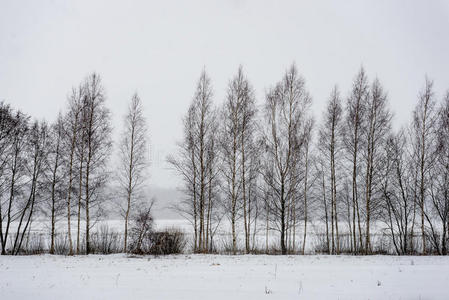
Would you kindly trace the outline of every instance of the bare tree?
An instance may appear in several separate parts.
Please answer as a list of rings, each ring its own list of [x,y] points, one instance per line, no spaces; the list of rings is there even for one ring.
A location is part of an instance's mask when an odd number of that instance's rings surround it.
[[[314,120],[311,118],[304,127],[304,146],[303,150],[304,154],[304,189],[303,195],[304,203],[303,201],[304,219],[304,230],[303,235],[302,254],[305,255],[307,232],[308,215],[309,207],[309,187],[313,181],[311,182],[309,179],[310,172],[309,174],[310,158],[310,150],[312,142],[312,132],[314,124]],[[293,218],[293,245],[292,250],[294,251],[295,242],[296,224],[296,218],[294,214]],[[296,210],[294,208],[293,211],[295,214]]]
[[[77,148],[77,143],[82,139],[79,137],[82,109],[82,100],[84,96],[83,87],[81,84],[78,88],[73,88],[70,96],[68,102],[69,107],[64,120],[64,147],[68,157],[68,161],[66,166],[68,175],[67,196],[67,226],[69,246],[69,255],[73,255],[73,251],[71,223],[71,211],[72,201],[71,203],[74,187],[74,178]],[[78,225],[77,244],[77,254],[79,251],[79,227]]]
[[[341,101],[337,87],[333,88],[324,116],[322,126],[319,132],[319,142],[322,151],[323,159],[326,163],[326,167],[324,167],[330,171],[330,194],[331,200],[330,204],[331,212],[331,252],[339,254],[340,252],[340,244],[338,227],[337,194],[337,176],[337,170],[340,168],[336,166],[338,161],[341,161],[340,157],[342,148],[342,121],[343,121]]]
[[[318,209],[324,213],[318,215],[322,221],[323,220],[325,227],[325,239],[324,243],[325,243],[324,249],[325,253],[330,253],[331,247],[329,232],[329,205],[330,205],[328,197],[327,189],[327,182],[328,182],[326,174],[327,169],[324,169],[327,167],[327,163],[325,155],[318,155],[314,163],[317,181],[316,182],[317,190],[319,190],[321,194],[314,196],[320,199]]]
[[[206,196],[208,165],[207,149],[210,135],[214,133],[211,131],[214,127],[215,115],[212,100],[212,92],[210,80],[204,70],[200,77],[200,78],[194,100],[196,120],[196,144],[198,148],[199,174],[199,234],[198,245],[200,251],[207,251],[205,235],[206,233],[205,226]]]
[[[262,183],[260,187],[263,199],[263,211],[265,235],[265,253],[268,254],[269,252],[269,233],[271,229],[270,220],[272,220],[272,215],[270,202],[272,201],[274,193],[274,167],[274,160],[272,156],[268,155],[267,151],[262,151],[261,156],[261,171]],[[265,139],[261,138],[259,143],[265,146]]]
[[[86,145],[84,179],[85,206],[86,228],[85,232],[86,240],[86,254],[90,254],[90,223],[91,219],[90,210],[94,205],[98,206],[100,204],[101,196],[99,192],[104,186],[107,176],[106,164],[110,156],[111,140],[110,111],[105,107],[105,98],[104,89],[99,75],[94,73],[85,80],[84,87],[85,98],[83,98],[85,115],[83,119],[83,139]]]
[[[261,159],[262,149],[260,149],[258,139],[254,138],[248,146],[246,154],[248,164],[247,171],[248,169],[246,180],[248,205],[247,206],[247,226],[248,240],[252,233],[252,242],[248,241],[248,245],[253,252],[257,248],[256,237],[259,232],[259,227],[258,220],[262,217],[263,203],[263,194],[261,191],[260,175],[261,165],[262,167]]]
[[[196,154],[194,142],[194,115],[193,111],[194,107],[191,105],[183,121],[184,127],[184,140],[178,143],[178,156],[170,155],[167,157],[167,161],[171,166],[182,178],[185,184],[183,191],[188,196],[179,204],[174,207],[181,215],[191,222],[194,230],[193,250],[196,252],[198,243],[198,214],[197,205],[198,201],[197,196],[197,177]]]
[[[241,139],[242,107],[243,89],[244,79],[240,68],[237,76],[229,83],[228,88],[227,97],[222,110],[222,116],[221,147],[221,151],[223,159],[223,163],[222,170],[224,187],[223,188],[225,199],[224,205],[229,213],[229,217],[231,225],[232,243],[232,252],[236,255],[237,247],[237,237],[236,226],[240,205],[242,184],[241,173],[240,143]]]
[[[9,236],[9,230],[12,222],[16,219],[18,215],[23,215],[22,221],[25,216],[24,211],[26,204],[16,203],[20,201],[20,197],[24,192],[24,186],[26,183],[27,178],[26,165],[27,160],[26,156],[28,143],[27,138],[29,127],[29,117],[19,111],[17,111],[12,118],[12,126],[8,136],[9,149],[7,157],[7,172],[6,176],[7,184],[6,189],[8,194],[6,202],[5,212],[2,212],[2,222],[6,222],[6,227],[3,234],[2,249],[2,255],[6,254],[7,241]],[[16,207],[20,209],[16,212],[14,211]],[[15,247],[13,247],[12,252],[14,253]]]
[[[418,176],[419,180],[419,191],[418,195],[419,201],[419,206],[421,214],[422,253],[426,254],[427,249],[426,247],[425,210],[425,204],[429,191],[429,172],[432,165],[433,156],[432,156],[435,139],[436,111],[436,104],[433,92],[433,82],[426,77],[425,88],[419,93],[419,101],[414,111],[413,116],[414,140],[414,150],[419,163]]]
[[[50,133],[49,150],[47,162],[48,168],[50,171],[49,181],[50,185],[50,199],[51,231],[50,254],[54,254],[55,250],[55,242],[56,220],[61,210],[62,188],[62,176],[63,156],[62,149],[63,147],[62,142],[64,131],[64,123],[62,115],[60,114],[55,124],[51,125]]]
[[[352,173],[352,191],[353,213],[352,218],[353,228],[352,232],[353,236],[353,247],[356,252],[363,247],[361,221],[359,202],[359,193],[358,189],[359,181],[359,159],[362,140],[363,126],[362,122],[364,118],[366,108],[365,108],[367,99],[369,96],[369,89],[367,77],[362,66],[353,83],[351,92],[346,105],[345,144],[347,154],[348,154],[351,165]],[[356,223],[359,235],[357,239]]]
[[[35,121],[29,130],[28,134],[29,136],[24,138],[27,142],[27,153],[29,156],[27,160],[27,169],[29,173],[28,175],[30,179],[29,182],[28,191],[29,197],[19,206],[18,219],[19,219],[16,231],[15,239],[13,244],[12,253],[17,255],[21,249],[22,244],[27,231],[31,225],[32,218],[35,211],[35,206],[39,188],[39,180],[42,175],[45,161],[48,149],[48,127],[46,123],[40,123]]]
[[[447,92],[442,104],[438,109],[438,118],[436,124],[436,137],[434,152],[435,150],[432,166],[429,171],[430,178],[429,181],[429,208],[429,212],[425,211],[425,216],[428,222],[430,229],[430,239],[433,247],[439,255],[447,255],[448,251],[449,221],[449,135],[449,92]]]
[[[217,132],[213,132],[216,127],[216,113],[212,101],[212,89],[210,80],[205,71],[203,71],[198,82],[194,97],[184,121],[184,141],[178,145],[180,150],[177,157],[171,155],[166,159],[176,172],[182,176],[185,183],[185,187],[188,197],[181,205],[176,207],[180,213],[191,220],[194,227],[194,251],[206,252],[208,248],[206,236],[206,231],[209,197],[213,195],[208,188],[208,184],[214,182],[210,180],[209,176],[214,176],[215,172],[210,170],[213,165],[215,156],[211,155],[210,149],[213,149],[211,136]]]
[[[257,113],[253,88],[248,81],[243,75],[242,67],[240,66],[237,77],[241,83],[240,93],[241,103],[241,127],[240,143],[241,161],[242,199],[245,239],[245,245],[246,253],[250,253],[250,237],[252,201],[251,194],[255,190],[250,188],[255,180],[256,172],[251,172],[254,167],[252,164],[257,163],[257,159],[254,157],[258,152],[255,148],[254,136],[257,128],[255,117]]]
[[[0,105],[0,193],[0,240],[2,249],[1,250],[2,255],[6,254],[6,239],[7,241],[6,233],[4,234],[3,228],[4,216],[2,208],[3,197],[7,192],[9,180],[7,180],[8,172],[8,166],[10,154],[11,146],[11,138],[13,135],[15,122],[14,121],[13,111],[12,111],[11,107],[3,102],[1,102]]]
[[[303,127],[306,123],[308,118],[307,114],[311,103],[311,99],[305,87],[305,80],[299,75],[295,65],[292,65],[286,73],[282,81],[277,84],[275,88],[271,89],[266,96],[265,113],[268,128],[265,134],[266,150],[269,157],[273,162],[273,169],[267,167],[264,175],[265,181],[273,191],[273,197],[269,202],[271,215],[273,216],[273,222],[280,233],[280,245],[282,254],[287,254],[286,239],[286,235],[288,228],[288,223],[287,218],[289,202],[296,199],[295,194],[299,183],[296,165],[300,158],[301,148],[304,144]]]
[[[366,108],[366,117],[364,120],[366,123],[364,134],[366,142],[364,151],[365,161],[365,191],[366,217],[365,254],[371,253],[370,226],[372,210],[376,210],[378,204],[373,201],[373,195],[379,190],[381,169],[383,169],[382,163],[383,151],[386,138],[390,134],[391,126],[391,120],[392,116],[387,105],[387,97],[378,79],[375,79],[372,85]]]
[[[391,234],[391,238],[397,255],[409,254],[412,249],[409,249],[410,241],[413,237],[410,233],[411,227],[413,221],[414,203],[413,192],[414,194],[413,181],[413,176],[414,170],[410,166],[411,161],[408,152],[409,141],[404,130],[400,130],[397,134],[391,134],[388,139],[385,145],[386,149],[386,162],[382,172],[383,177],[382,184],[383,196],[385,200],[383,207],[386,225]]]
[[[83,184],[85,163],[86,145],[87,104],[85,92],[85,85],[83,84],[80,109],[79,122],[79,129],[77,133],[78,137],[76,144],[77,157],[78,185],[78,189],[77,194],[78,198],[77,205],[77,228],[76,251],[76,255],[80,254],[81,248],[81,243],[80,239],[81,233],[81,211],[83,203],[83,196],[85,193],[83,190]]]
[[[124,193],[126,200],[124,234],[124,244],[123,251],[127,253],[128,227],[128,222],[132,207],[139,198],[139,193],[144,185],[146,177],[144,172],[148,165],[147,154],[148,149],[147,136],[147,129],[142,107],[141,101],[138,95],[134,93],[125,120],[124,128],[120,145],[120,159],[121,165],[118,176],[121,189]]]
[[[255,126],[254,119],[256,111],[254,100],[253,90],[243,72],[243,68],[240,66],[236,75],[229,83],[227,93],[227,97],[222,110],[223,127],[221,133],[221,145],[223,157],[223,175],[225,184],[224,189],[227,203],[225,205],[229,208],[231,225],[232,239],[232,250],[235,255],[237,249],[236,232],[236,224],[240,209],[243,209],[243,219],[245,238],[245,249],[248,254],[250,250],[250,222],[248,216],[249,209],[248,188],[248,160],[253,142],[253,137]]]

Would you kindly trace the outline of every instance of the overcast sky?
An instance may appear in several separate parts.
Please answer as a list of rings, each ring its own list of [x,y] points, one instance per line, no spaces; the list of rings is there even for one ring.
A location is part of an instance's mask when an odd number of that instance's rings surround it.
[[[179,182],[164,162],[167,154],[175,151],[175,143],[182,138],[181,119],[190,103],[200,71],[204,66],[212,79],[217,104],[223,101],[228,80],[242,64],[255,89],[259,104],[264,100],[265,91],[279,80],[288,66],[294,61],[306,80],[307,86],[313,98],[314,115],[319,119],[332,87],[337,83],[346,99],[352,79],[363,63],[370,79],[378,76],[388,92],[397,127],[408,122],[426,74],[435,81],[436,96],[440,99],[444,91],[449,88],[449,1],[312,1],[222,1],[0,1],[0,98],[33,116],[53,121],[59,111],[64,110],[70,89],[92,71],[100,72],[107,92],[107,103],[113,114],[113,124],[117,135],[130,97],[137,90],[143,101],[151,135],[152,158],[151,185],[168,188],[175,187]]]

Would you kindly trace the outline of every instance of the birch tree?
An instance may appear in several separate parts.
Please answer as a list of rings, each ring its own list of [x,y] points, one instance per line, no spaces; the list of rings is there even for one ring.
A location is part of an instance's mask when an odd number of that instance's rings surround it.
[[[252,204],[255,204],[252,195],[254,195],[255,190],[253,185],[257,175],[253,168],[254,168],[253,164],[257,164],[257,160],[256,156],[258,152],[255,148],[255,133],[257,129],[257,125],[255,119],[257,112],[253,88],[247,79],[243,75],[242,67],[239,67],[237,78],[244,78],[239,80],[241,83],[241,106],[242,110],[240,143],[241,163],[242,197],[243,215],[245,239],[245,247],[246,253],[250,253],[251,218]]]
[[[413,123],[414,139],[413,143],[416,158],[418,163],[418,204],[420,211],[421,221],[422,254],[426,254],[427,250],[426,241],[425,214],[426,214],[425,208],[426,198],[428,197],[430,180],[429,173],[432,163],[433,157],[432,157],[435,138],[436,112],[436,102],[434,98],[433,87],[433,81],[426,78],[424,89],[420,93],[418,103],[413,113]]]
[[[383,171],[383,196],[385,200],[383,206],[386,226],[390,232],[393,245],[397,254],[400,255],[409,254],[412,249],[410,249],[410,240],[414,238],[411,234],[411,227],[413,222],[414,204],[414,189],[413,185],[414,171],[413,167],[410,167],[411,159],[408,152],[409,142],[405,130],[401,129],[398,133],[390,135],[385,145],[386,149],[386,163]]]
[[[9,147],[6,164],[6,180],[5,184],[6,198],[1,208],[2,212],[1,221],[5,227],[2,240],[2,255],[6,255],[7,251],[8,240],[11,223],[24,213],[26,205],[20,205],[20,196],[24,194],[24,189],[27,179],[26,167],[27,160],[26,156],[28,143],[27,138],[29,127],[29,117],[19,111],[13,113],[11,127],[8,136]],[[19,211],[14,211],[18,206],[20,207]],[[11,252],[14,253],[14,246]]]
[[[86,78],[84,85],[84,90],[85,94],[84,101],[84,105],[85,115],[83,119],[83,138],[86,146],[84,160],[85,165],[84,174],[84,198],[86,224],[85,233],[86,248],[85,250],[86,254],[90,254],[90,244],[91,208],[97,208],[97,212],[102,199],[101,190],[104,186],[108,176],[106,167],[110,155],[111,145],[111,136],[110,113],[108,109],[105,105],[105,92],[98,74],[94,73]]]
[[[250,250],[250,224],[248,213],[250,209],[248,195],[248,181],[249,169],[248,158],[251,153],[250,147],[253,145],[253,135],[255,127],[254,120],[256,110],[254,101],[254,92],[248,80],[243,73],[243,68],[240,66],[236,75],[229,83],[227,93],[227,97],[222,110],[223,128],[221,133],[222,141],[221,140],[223,158],[224,162],[223,167],[223,175],[225,183],[225,193],[227,201],[226,205],[229,209],[230,215],[232,238],[232,250],[235,255],[237,248],[237,236],[236,229],[237,219],[242,209],[243,217],[245,244],[245,250],[248,254]]]
[[[349,161],[351,165],[351,169],[352,177],[351,181],[352,185],[352,200],[353,204],[352,219],[353,228],[352,232],[353,236],[353,248],[356,253],[363,247],[361,220],[361,213],[359,203],[359,187],[360,159],[360,153],[363,146],[362,141],[363,125],[362,121],[364,120],[366,102],[369,95],[369,87],[367,78],[365,71],[362,67],[354,80],[350,94],[347,101],[346,110],[345,133],[345,146]]]
[[[49,134],[47,124],[44,122],[40,123],[35,121],[31,126],[25,139],[27,143],[27,167],[29,179],[27,186],[28,195],[19,207],[18,216],[18,223],[12,250],[12,254],[18,255],[21,250],[23,241],[27,231],[31,226],[32,219],[36,211],[36,204],[39,196],[40,184],[40,179],[42,175],[48,149]]]
[[[0,199],[0,231],[1,253],[2,255],[6,254],[6,239],[7,241],[6,233],[4,230],[3,225],[5,221],[5,213],[4,215],[2,204],[7,193],[8,186],[9,180],[7,180],[8,172],[8,166],[9,158],[11,147],[10,139],[12,135],[14,127],[14,123],[13,111],[9,105],[2,102],[0,104],[0,192],[1,190]]]
[[[377,210],[379,204],[378,197],[381,176],[382,172],[384,159],[384,153],[383,151],[386,139],[389,136],[391,128],[391,120],[392,116],[388,107],[388,99],[378,79],[375,79],[372,85],[370,95],[367,102],[366,108],[364,132],[365,144],[364,154],[365,160],[365,202],[366,206],[365,241],[365,253],[368,254],[372,252],[372,247],[370,237],[370,224],[373,211]]]
[[[76,169],[75,164],[76,164],[77,144],[81,138],[79,136],[82,109],[83,101],[82,103],[83,93],[83,86],[81,85],[77,88],[73,88],[70,96],[68,100],[68,110],[65,117],[64,123],[64,135],[63,144],[66,155],[68,159],[66,166],[66,172],[68,176],[67,190],[66,194],[67,200],[66,204],[67,208],[67,227],[69,247],[69,255],[73,255],[72,231],[71,228],[71,216],[72,196],[74,193],[75,188],[74,183]],[[77,254],[79,251],[79,247],[77,243]],[[79,225],[78,227],[78,233],[79,231]]]
[[[62,168],[64,163],[63,160],[63,147],[62,142],[64,131],[63,116],[60,114],[55,124],[51,125],[50,131],[48,157],[47,162],[47,166],[50,171],[49,177],[50,189],[50,204],[51,226],[50,254],[54,254],[55,250],[56,222],[62,208],[61,201],[63,194]]]
[[[265,181],[273,191],[273,196],[269,203],[274,225],[280,233],[280,246],[282,254],[287,254],[286,239],[286,235],[288,228],[287,214],[288,212],[288,204],[295,196],[299,182],[298,175],[295,168],[300,158],[301,148],[304,144],[303,127],[307,120],[311,99],[305,87],[305,80],[299,75],[295,65],[292,65],[288,70],[281,81],[266,94],[265,113],[267,129],[264,138],[266,143],[265,148],[269,157],[273,162],[274,168],[267,168],[264,175]]]
[[[124,223],[124,242],[123,251],[127,253],[128,235],[128,223],[130,214],[136,203],[139,198],[139,194],[146,181],[145,170],[148,165],[147,155],[148,149],[146,122],[143,113],[141,101],[138,95],[135,93],[131,100],[124,122],[124,128],[120,145],[120,158],[119,183],[126,200],[124,212],[125,218]]]
[[[447,255],[448,251],[449,221],[449,131],[449,92],[447,92],[437,112],[436,132],[433,164],[429,171],[430,178],[429,181],[429,209],[425,212],[425,216],[430,228],[430,239],[433,247],[439,255]]]
[[[192,221],[194,228],[194,251],[207,252],[208,246],[208,242],[206,238],[207,228],[208,203],[209,201],[208,195],[213,195],[209,192],[208,185],[213,182],[209,179],[210,174],[215,174],[215,171],[211,170],[215,157],[211,155],[210,149],[213,148],[211,136],[215,134],[216,124],[216,111],[213,105],[212,98],[212,88],[210,79],[204,70],[200,76],[192,102],[189,107],[187,115],[184,120],[184,139],[179,145],[179,152],[177,156],[169,156],[167,160],[174,170],[183,177],[188,197],[182,204],[176,207],[180,213]]]
[[[310,173],[309,169],[311,164],[311,153],[310,153],[312,142],[312,132],[314,124],[314,119],[310,118],[308,122],[304,125],[304,145],[303,149],[304,157],[304,168],[303,189],[304,187],[303,195],[304,225],[303,238],[302,249],[301,251],[303,255],[305,254],[307,233],[307,226],[309,219],[309,204],[310,200],[309,197],[309,193],[310,185],[313,184],[313,180],[309,180]],[[296,218],[297,217],[293,216],[293,243],[292,251],[294,252],[295,248]],[[294,208],[293,212],[297,211]]]
[[[334,87],[331,93],[324,116],[322,126],[319,132],[319,144],[321,144],[323,159],[326,163],[325,169],[329,170],[329,181],[330,197],[331,237],[331,253],[340,254],[340,241],[339,236],[337,203],[338,199],[337,194],[337,178],[342,177],[337,173],[341,166],[337,166],[337,162],[341,162],[342,138],[342,131],[343,111],[341,103],[341,99],[337,87]]]

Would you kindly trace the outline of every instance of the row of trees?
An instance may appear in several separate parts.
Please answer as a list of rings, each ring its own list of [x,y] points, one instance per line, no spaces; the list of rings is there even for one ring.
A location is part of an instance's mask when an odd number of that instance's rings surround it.
[[[398,130],[392,128],[392,113],[388,104],[389,99],[379,79],[369,81],[363,68],[357,73],[347,97],[343,99],[336,85],[332,90],[318,127],[310,111],[311,101],[304,79],[293,64],[286,72],[282,79],[266,92],[264,106],[257,108],[253,89],[241,66],[229,83],[225,100],[219,108],[214,105],[211,81],[204,70],[201,75],[192,102],[184,119],[184,138],[178,145],[179,153],[168,157],[168,163],[183,177],[185,197],[176,208],[192,223],[194,231],[194,250],[200,252],[214,251],[214,236],[223,218],[229,219],[231,238],[230,249],[234,254],[243,246],[246,254],[261,246],[256,237],[265,229],[265,249],[269,247],[269,231],[279,232],[279,249],[282,254],[304,252],[306,247],[308,224],[314,224],[322,243],[322,251],[335,254],[346,252],[367,254],[383,251],[383,243],[372,241],[380,236],[387,237],[387,243],[397,254],[430,253],[447,254],[449,227],[449,102],[449,91],[439,105],[433,91],[433,82],[427,79],[421,92],[410,124]],[[239,233],[244,237],[239,245]]]
[[[135,95],[132,99],[125,121],[119,152],[120,165],[113,174],[109,168],[110,156],[112,147],[110,110],[105,105],[105,92],[99,74],[93,73],[71,92],[66,111],[60,114],[54,124],[49,124],[44,121],[31,121],[30,117],[4,103],[0,103],[0,228],[1,254],[19,254],[23,247],[24,237],[30,235],[33,218],[41,215],[50,223],[50,253],[55,253],[55,242],[57,231],[67,232],[68,248],[69,255],[91,252],[91,236],[90,231],[99,217],[105,213],[107,201],[114,197],[124,209],[125,225],[124,252],[127,250],[128,219],[131,207],[140,198],[140,191],[144,181],[144,172],[147,161],[147,150],[146,126],[139,97]],[[106,187],[112,186],[117,193],[111,193]],[[112,176],[116,180],[107,180]],[[67,226],[62,225],[65,219]]]
[[[253,87],[241,67],[229,82],[224,102],[218,108],[214,103],[212,82],[204,70],[200,76],[193,99],[183,120],[184,138],[178,143],[179,151],[166,159],[183,180],[184,197],[175,208],[192,223],[193,232],[192,245],[195,252],[217,251],[217,232],[228,231],[230,238],[225,247],[232,253],[261,251],[263,242],[267,253],[272,246],[270,236],[272,232],[278,232],[275,250],[281,253],[305,253],[307,245],[313,244],[315,250],[335,254],[346,252],[365,254],[393,251],[398,254],[432,253],[447,254],[449,229],[449,93],[439,102],[433,93],[433,82],[427,79],[420,93],[410,124],[397,130],[392,129],[392,115],[387,94],[379,80],[369,81],[363,68],[356,74],[350,91],[343,97],[336,86],[332,89],[321,119],[317,123],[311,112],[311,97],[296,67],[292,65],[278,82],[267,91],[262,105],[257,106]],[[128,236],[130,218],[138,212],[136,208],[148,215],[152,204],[145,202],[145,185],[147,181],[148,147],[146,123],[138,94],[132,97],[124,122],[114,170],[110,169],[112,144],[110,113],[106,105],[105,92],[98,74],[93,73],[70,93],[66,110],[51,124],[41,121],[32,121],[30,117],[4,103],[0,103],[0,237],[2,254],[19,254],[30,235],[33,222],[39,215],[48,220],[50,235],[49,252],[54,254],[57,232],[67,233],[68,254],[91,253],[91,231],[97,220],[109,211],[120,211],[124,219],[123,252],[132,251]],[[307,236],[312,230],[315,234],[313,239]]]

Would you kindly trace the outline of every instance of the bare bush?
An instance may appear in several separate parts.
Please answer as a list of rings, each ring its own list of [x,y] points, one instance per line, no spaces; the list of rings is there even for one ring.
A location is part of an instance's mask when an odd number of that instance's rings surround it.
[[[54,244],[54,253],[60,255],[64,255],[69,254],[69,243],[68,234],[57,234],[55,235]]]
[[[136,215],[132,223],[130,235],[131,240],[129,250],[133,253],[138,254],[142,254],[149,253],[151,246],[151,234],[153,230],[153,223],[154,221],[151,214],[151,210],[152,204],[149,207],[139,210]]]
[[[186,245],[186,241],[184,233],[181,230],[174,228],[170,229],[167,229],[163,231],[156,232],[152,232],[150,236],[151,244],[149,253],[155,255],[159,255],[178,254],[182,253]]]
[[[91,241],[91,249],[92,253],[97,253],[106,254],[117,253],[121,251],[122,235],[117,232],[110,230],[108,224],[102,224],[97,232],[93,233]]]

